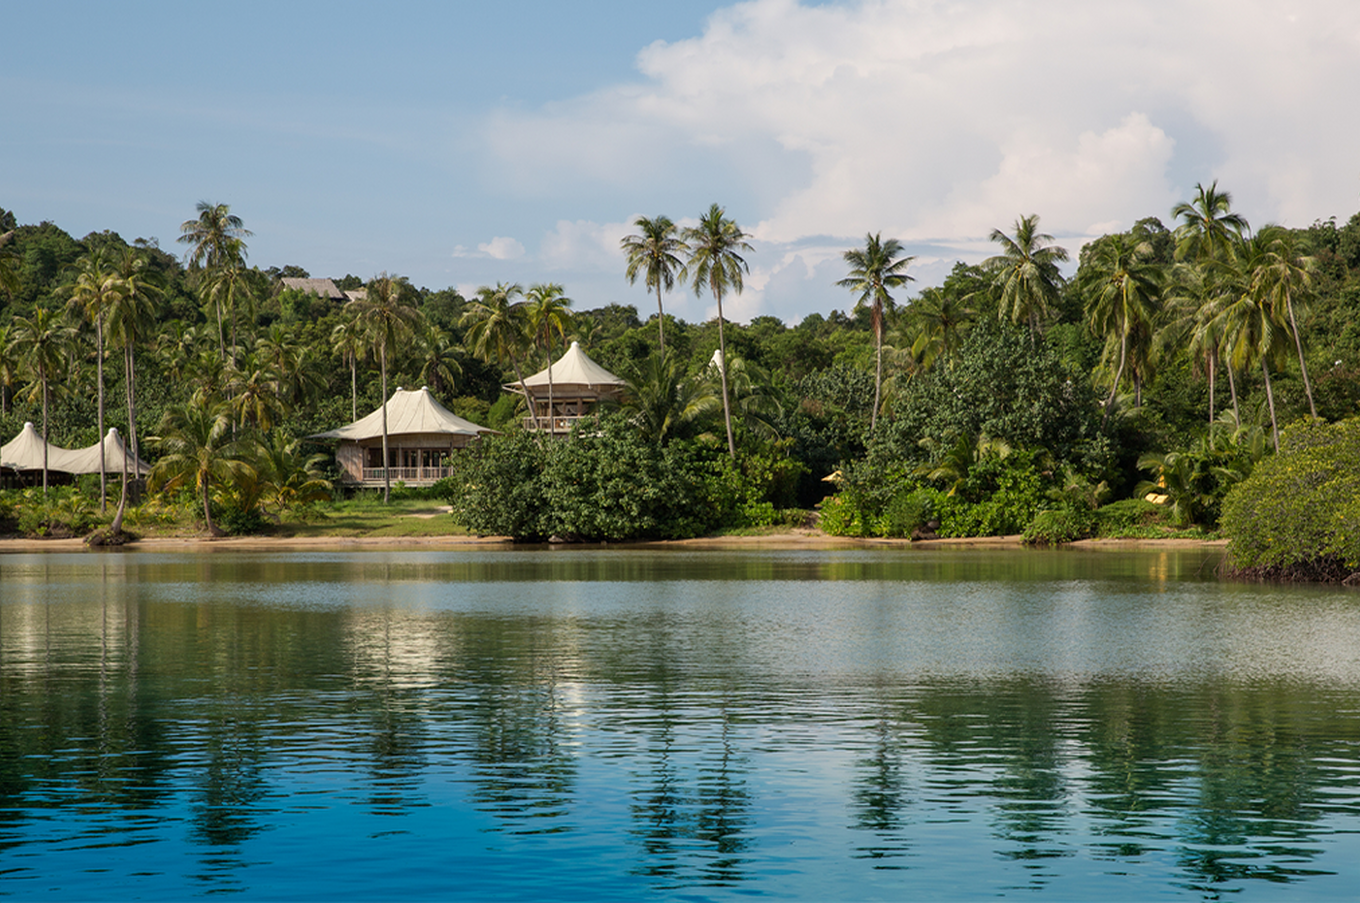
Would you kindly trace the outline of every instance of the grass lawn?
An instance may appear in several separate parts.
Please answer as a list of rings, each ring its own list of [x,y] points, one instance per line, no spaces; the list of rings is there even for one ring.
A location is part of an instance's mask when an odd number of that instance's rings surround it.
[[[386,505],[372,498],[363,497],[348,500],[318,509],[306,521],[286,521],[273,532],[301,537],[378,537],[465,536],[469,533],[463,526],[455,524],[443,505],[439,501],[412,499],[395,500]]]

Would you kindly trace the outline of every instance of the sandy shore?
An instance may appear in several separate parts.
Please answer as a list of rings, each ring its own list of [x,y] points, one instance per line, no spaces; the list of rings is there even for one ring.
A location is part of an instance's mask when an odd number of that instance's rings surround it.
[[[143,539],[114,549],[90,549],[82,539],[0,539],[0,554],[36,552],[167,551],[225,551],[390,550],[448,550],[484,548],[509,548],[514,544],[505,537],[442,536],[400,537],[278,537],[250,536],[213,539],[206,537],[159,537]],[[799,529],[784,533],[753,536],[717,536],[682,540],[613,544],[637,548],[751,549],[790,549],[904,547],[926,548],[937,547],[1017,548],[1022,546],[1020,535],[916,541],[901,539],[865,539],[830,536],[819,531]],[[1227,540],[1155,539],[1097,539],[1074,542],[1069,548],[1124,550],[1147,548],[1224,547]],[[599,548],[601,544],[591,543],[578,546],[564,545],[555,548]]]

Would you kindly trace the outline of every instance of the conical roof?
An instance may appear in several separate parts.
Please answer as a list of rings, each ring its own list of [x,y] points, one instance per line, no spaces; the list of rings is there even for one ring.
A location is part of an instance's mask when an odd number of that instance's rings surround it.
[[[10,442],[0,447],[0,465],[18,470],[41,470],[44,466],[44,444],[47,449],[47,469],[52,470],[65,470],[61,465],[66,462],[66,457],[71,454],[68,450],[44,442],[32,422],[26,422],[18,435]]]
[[[418,390],[397,389],[386,405],[389,435],[412,434],[441,434],[474,436],[494,431],[461,418],[449,411],[434,399],[426,386]],[[333,430],[312,435],[307,438],[320,439],[362,440],[381,437],[383,432],[381,407],[359,420]]]
[[[568,349],[560,359],[547,368],[525,379],[526,388],[548,388],[550,374],[553,387],[562,389],[583,388],[624,387],[626,381],[611,373],[587,356],[580,348],[578,342],[573,341]],[[515,391],[520,390],[517,382],[505,387]]]
[[[123,471],[125,460],[129,474],[144,476],[150,472],[150,465],[139,458],[133,458],[128,452],[125,444],[116,428],[110,428],[103,441],[103,465],[106,473],[119,474]],[[74,474],[98,473],[100,469],[100,443],[86,448],[65,452],[65,465],[58,469]]]
[[[41,470],[43,466],[43,440],[31,422],[27,422],[14,440],[0,448],[0,465],[18,470]],[[100,442],[86,448],[71,450],[47,443],[47,470],[75,474],[98,473],[100,469]],[[105,473],[121,473],[127,450],[116,429],[111,428],[103,440]],[[150,465],[140,459],[128,459],[129,471],[140,476],[149,473]]]

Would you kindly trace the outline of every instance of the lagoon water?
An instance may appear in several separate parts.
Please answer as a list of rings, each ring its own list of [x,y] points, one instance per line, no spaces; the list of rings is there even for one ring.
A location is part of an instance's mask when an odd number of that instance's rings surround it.
[[[732,899],[1355,900],[1360,893],[1360,592],[1217,582],[1214,551],[841,550],[728,552],[625,549],[442,552],[33,554],[0,556],[0,895],[21,899],[169,899],[222,894],[241,899]]]

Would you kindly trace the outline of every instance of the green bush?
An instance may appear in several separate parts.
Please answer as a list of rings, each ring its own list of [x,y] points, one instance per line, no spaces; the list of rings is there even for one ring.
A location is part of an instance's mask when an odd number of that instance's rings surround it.
[[[1103,536],[1117,536],[1144,527],[1166,523],[1166,511],[1164,506],[1139,498],[1122,500],[1103,506],[1095,511],[1094,516],[1096,534]]]
[[[1324,579],[1341,577],[1360,568],[1360,417],[1329,424],[1319,421],[1296,424],[1282,434],[1279,453],[1260,462],[1248,478],[1234,487],[1224,500],[1221,527],[1230,540],[1229,555],[1232,567],[1261,575]]]
[[[1039,512],[1024,531],[1022,538],[1025,543],[1037,545],[1056,545],[1075,541],[1090,536],[1095,525],[1094,515],[1089,509],[1068,506]]]

